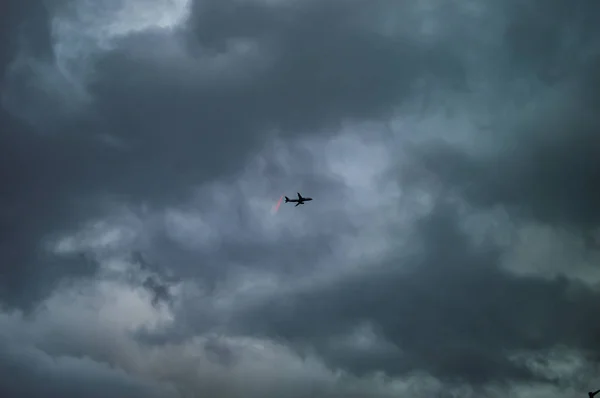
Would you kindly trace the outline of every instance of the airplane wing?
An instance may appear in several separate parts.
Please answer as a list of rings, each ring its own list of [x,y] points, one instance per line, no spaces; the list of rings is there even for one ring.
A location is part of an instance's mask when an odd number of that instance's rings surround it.
[[[300,193],[298,191],[297,195],[298,193],[298,199],[301,199],[299,200],[303,199]]]
[[[295,206],[296,207],[300,205],[301,203],[302,202],[297,202]]]

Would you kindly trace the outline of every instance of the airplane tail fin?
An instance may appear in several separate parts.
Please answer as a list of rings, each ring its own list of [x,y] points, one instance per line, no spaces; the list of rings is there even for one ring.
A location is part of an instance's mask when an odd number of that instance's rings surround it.
[[[289,199],[286,195],[285,197],[285,203],[288,203],[289,201]]]

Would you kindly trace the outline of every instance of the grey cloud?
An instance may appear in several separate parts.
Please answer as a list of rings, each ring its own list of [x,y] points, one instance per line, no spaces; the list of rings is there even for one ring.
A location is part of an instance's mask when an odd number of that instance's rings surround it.
[[[0,140],[3,153],[1,178],[2,182],[2,191],[0,216],[1,224],[1,238],[0,251],[3,259],[1,263],[2,275],[0,285],[3,291],[3,297],[13,304],[14,302],[26,303],[32,298],[43,297],[62,274],[86,275],[95,271],[94,262],[84,261],[77,257],[60,259],[46,252],[43,247],[44,239],[50,234],[73,225],[86,207],[71,202],[69,196],[73,192],[61,172],[67,170],[69,161],[59,159],[45,151],[48,141],[30,136],[30,131],[6,114],[1,114],[1,119],[6,129],[1,135]]]
[[[600,165],[596,156],[599,143],[597,136],[600,121],[589,120],[585,114],[575,111],[572,115],[553,126],[539,126],[543,130],[539,137],[523,136],[513,143],[511,138],[505,143],[499,141],[498,146],[507,145],[497,155],[484,158],[473,156],[453,148],[443,147],[428,147],[420,159],[421,165],[438,176],[448,189],[457,189],[475,204],[488,207],[499,205],[505,206],[518,216],[532,218],[542,222],[591,231],[599,226],[600,221],[597,203],[600,199],[599,185],[600,181]]]
[[[74,87],[56,68],[52,45],[66,37],[54,34],[49,19],[66,1],[23,9],[10,2],[15,18],[0,27],[13,36],[8,47],[1,50],[3,107],[0,114],[0,300],[10,307],[28,306],[33,320],[44,307],[54,308],[52,322],[12,326],[38,336],[52,325],[53,337],[40,344],[52,354],[36,352],[25,360],[22,340],[0,363],[12,377],[5,394],[84,393],[81,381],[113,385],[112,395],[146,391],[147,385],[136,380],[141,364],[154,366],[149,377],[213,396],[396,396],[525,396],[546,391],[558,397],[597,381],[591,374],[575,377],[573,372],[540,371],[535,357],[564,369],[544,355],[560,346],[574,351],[574,361],[597,367],[598,295],[593,286],[574,281],[568,259],[546,271],[524,275],[504,263],[526,261],[525,255],[493,240],[473,239],[478,230],[461,219],[466,213],[503,209],[510,234],[527,222],[591,233],[598,227],[597,92],[597,2],[528,1],[524,2],[440,2],[350,1],[277,2],[208,0],[194,2],[187,26],[140,31],[115,38],[106,52],[91,45],[74,58]],[[134,237],[108,249],[104,235],[95,243],[59,256],[46,249],[55,237],[84,235],[91,222],[129,223],[115,214],[117,206],[132,212]],[[269,208],[279,195],[299,190],[318,199],[296,210],[288,206],[267,220]],[[106,295],[86,296],[91,288],[117,282],[127,285]],[[170,321],[161,327],[136,324],[138,317],[156,320],[159,313]],[[251,394],[242,387],[257,363],[267,369],[257,373]],[[47,390],[37,390],[31,381],[56,380]],[[453,200],[468,209],[460,213],[443,203]],[[182,215],[170,225],[165,214],[172,210]],[[62,355],[86,355],[94,359],[57,359]],[[391,117],[395,120],[387,136],[380,131]],[[333,141],[341,137],[353,142],[348,148]],[[430,206],[436,210],[413,226]],[[376,142],[381,151],[368,151],[369,142]],[[358,124],[373,120],[373,131]],[[564,252],[584,255],[589,248]],[[105,370],[100,362],[123,370]]]
[[[136,380],[123,372],[85,358],[61,357],[53,357],[39,350],[32,348],[28,350],[17,350],[4,346],[1,349],[0,371],[2,375],[2,381],[0,385],[0,392],[3,396],[12,397],[34,398],[39,397],[104,397],[108,395],[116,397],[175,397],[174,392],[152,383]]]
[[[340,238],[340,230],[344,230],[343,236],[361,234],[361,229],[355,217],[347,217],[344,206],[354,206],[355,200],[350,197],[351,191],[339,177],[335,176],[323,162],[326,153],[311,153],[293,146],[284,151],[284,158],[295,174],[294,185],[290,184],[289,171],[269,152],[261,156],[260,161],[247,166],[248,172],[237,176],[237,181],[215,187],[209,186],[198,191],[191,199],[176,207],[181,213],[173,220],[161,220],[150,238],[152,243],[139,248],[134,260],[144,267],[174,280],[196,279],[206,286],[216,286],[231,276],[233,268],[280,273],[300,277],[317,269],[320,265],[314,261],[316,252],[325,257],[333,251],[332,247]],[[308,192],[323,204],[317,208],[296,209],[283,203],[279,214],[275,216],[268,213],[286,186],[288,195],[294,195],[294,191]],[[300,227],[295,223],[308,214],[316,220],[309,225]],[[269,200],[262,209],[255,206],[252,201],[265,197]],[[180,227],[180,223],[200,223],[199,227]],[[171,223],[176,228],[184,228],[177,232],[172,232]],[[190,234],[182,239],[181,234]]]
[[[192,183],[216,177],[220,171],[229,172],[240,166],[248,154],[266,139],[265,133],[274,129],[283,132],[318,133],[347,119],[374,118],[391,112],[392,106],[410,95],[413,82],[421,76],[430,76],[434,79],[456,79],[461,63],[442,47],[420,48],[408,41],[388,39],[360,29],[356,24],[334,22],[344,18],[344,14],[360,12],[337,2],[321,4],[309,3],[298,10],[285,8],[275,15],[266,5],[250,5],[253,13],[244,13],[244,7],[233,7],[226,2],[213,2],[215,7],[198,11],[198,25],[206,29],[213,27],[225,35],[230,34],[228,26],[243,28],[245,23],[259,25],[253,18],[267,18],[271,23],[260,22],[261,29],[267,29],[266,48],[268,64],[240,82],[222,82],[217,75],[214,82],[191,85],[182,78],[178,69],[161,62],[148,63],[146,57],[135,58],[129,50],[132,46],[151,46],[156,42],[155,34],[141,35],[126,42],[121,49],[106,56],[100,63],[96,80],[91,90],[96,102],[95,113],[105,129],[136,148],[121,155],[115,153],[103,170],[114,190],[135,195],[172,195]],[[201,34],[196,48],[203,48]],[[198,55],[198,68],[202,67],[202,56]],[[156,181],[161,181],[160,194],[156,188]],[[139,182],[133,187],[129,183],[134,178]],[[258,34],[256,40],[261,43],[262,36]],[[161,84],[147,84],[156,81]]]
[[[464,73],[459,56],[443,46],[440,38],[431,44],[418,46],[411,37],[387,37],[375,31],[377,20],[367,19],[373,10],[382,9],[391,5],[382,1],[370,3],[333,1],[321,2],[313,1],[271,9],[263,5],[234,6],[225,2],[210,1],[200,3],[195,31],[197,40],[210,46],[216,41],[238,37],[250,37],[264,40],[275,53],[272,65],[240,93],[242,103],[251,103],[254,119],[268,117],[269,123],[276,123],[286,129],[318,129],[328,122],[334,125],[345,118],[360,119],[387,115],[392,107],[412,95],[414,81],[425,76],[441,85],[460,81]],[[254,96],[259,101],[248,101],[247,94]],[[217,36],[221,28],[223,37]],[[234,29],[223,29],[232,25]]]
[[[144,280],[143,285],[146,288],[153,294],[152,301],[152,305],[157,305],[161,302],[169,302],[171,298],[168,285],[156,280],[156,278],[150,276]]]
[[[498,252],[480,252],[470,247],[467,239],[457,228],[452,209],[442,207],[421,223],[417,240],[426,240],[422,255],[409,259],[407,265],[400,261],[389,261],[385,268],[376,267],[349,279],[343,279],[322,288],[274,298],[241,315],[241,327],[274,338],[282,338],[300,344],[318,344],[325,356],[331,355],[335,365],[362,372],[384,369],[392,374],[403,374],[420,368],[444,380],[467,380],[475,383],[537,378],[531,372],[511,362],[507,354],[515,351],[545,349],[563,345],[594,351],[598,349],[595,337],[600,325],[596,320],[598,295],[583,286],[573,287],[565,280],[543,281],[533,278],[518,278],[498,268]],[[328,339],[342,336],[365,320],[375,325],[381,337],[397,346],[401,351],[394,356],[390,350],[375,356],[349,352],[327,352]]]
[[[235,350],[229,347],[227,343],[222,341],[218,337],[213,337],[208,339],[204,345],[204,349],[209,357],[213,360],[225,366],[231,365],[235,360]]]
[[[509,79],[504,87],[498,87],[496,94],[502,98],[510,93],[506,101],[494,101],[490,104],[504,120],[499,119],[493,127],[494,154],[481,156],[455,146],[437,145],[414,148],[411,155],[419,159],[414,167],[422,167],[438,176],[438,180],[449,190],[457,190],[474,204],[489,207],[500,205],[512,210],[514,216],[531,218],[542,222],[590,231],[597,227],[600,221],[598,211],[600,167],[596,154],[600,145],[597,89],[599,76],[597,67],[600,56],[597,24],[589,17],[597,11],[597,2],[583,2],[576,8],[562,1],[514,3],[509,9],[519,10],[507,25],[503,41],[512,67],[506,67],[508,73],[529,78],[528,82]],[[546,82],[541,87],[539,81]]]
[[[540,78],[550,83],[555,83],[581,72],[578,63],[597,52],[597,38],[598,30],[592,16],[598,11],[598,4],[592,1],[583,1],[578,8],[567,2],[559,0],[546,1],[513,2],[512,6],[515,12],[515,16],[511,21],[506,30],[506,39],[509,49],[510,62],[533,72]],[[538,17],[541,13],[543,17]]]
[[[39,112],[51,112],[53,121],[36,125],[46,136],[36,135],[25,125],[6,117],[3,148],[12,148],[4,159],[6,174],[1,183],[9,192],[3,201],[13,208],[17,202],[23,210],[13,213],[5,225],[15,240],[23,234],[23,244],[9,244],[15,261],[34,264],[25,257],[36,248],[30,243],[55,228],[68,227],[67,220],[78,220],[78,211],[72,203],[86,201],[86,212],[99,210],[94,207],[99,195],[114,195],[136,202],[160,203],[182,197],[198,184],[235,171],[268,138],[262,131],[320,131],[347,118],[375,117],[398,100],[408,95],[411,81],[424,73],[451,78],[459,67],[455,60],[439,63],[437,52],[379,37],[342,20],[360,12],[337,2],[302,6],[300,12],[286,8],[275,11],[265,5],[251,5],[247,15],[238,6],[224,12],[225,4],[218,1],[192,15],[202,29],[191,30],[193,47],[204,46],[209,27],[214,26],[213,36],[230,35],[228,25],[253,32],[246,24],[264,29],[272,27],[273,31],[257,32],[258,39],[267,35],[269,58],[275,60],[269,67],[242,83],[219,82],[189,85],[178,70],[160,62],[162,56],[137,58],[127,52],[132,49],[172,43],[163,33],[141,33],[122,42],[119,48],[101,58],[95,66],[95,78],[89,89],[94,100],[92,109],[79,114],[75,119],[55,120],[54,100],[41,92],[16,101],[17,106],[27,108],[44,94],[49,102]],[[45,41],[37,38],[42,31],[49,35],[47,23],[35,23],[37,30],[21,30],[29,40],[35,34],[36,51],[26,53],[27,58],[39,56],[51,69],[53,60]],[[4,83],[4,94],[9,102],[29,91],[30,79],[9,73]],[[5,284],[21,291],[29,285],[15,277]],[[116,147],[98,139],[108,134],[123,144]],[[24,229],[22,234],[14,233],[16,218]],[[34,222],[41,235],[34,235],[27,225]],[[46,16],[54,10],[38,8],[35,12]],[[205,27],[206,19],[220,23]],[[35,21],[28,15],[27,23]],[[36,202],[42,196],[43,205]],[[445,64],[449,69],[438,69]]]
[[[1,313],[3,350],[0,366],[13,378],[8,382],[0,383],[0,392],[36,396],[51,396],[75,393],[91,396],[106,394],[135,396],[182,397],[212,394],[225,397],[248,396],[252,397],[267,396],[300,397],[309,394],[325,397],[352,396],[388,396],[390,387],[385,380],[359,380],[344,375],[345,383],[339,383],[340,376],[334,374],[313,357],[300,358],[284,346],[272,342],[249,337],[198,335],[186,341],[153,348],[139,346],[121,326],[151,319],[158,314],[147,312],[149,304],[137,302],[135,314],[128,307],[138,301],[124,285],[109,283],[110,288],[105,291],[107,281],[87,281],[55,293],[34,315],[24,318],[16,313]],[[91,299],[98,293],[109,301]],[[119,297],[118,302],[109,302],[112,295]],[[93,302],[98,308],[89,307]],[[69,376],[70,383],[63,382]]]

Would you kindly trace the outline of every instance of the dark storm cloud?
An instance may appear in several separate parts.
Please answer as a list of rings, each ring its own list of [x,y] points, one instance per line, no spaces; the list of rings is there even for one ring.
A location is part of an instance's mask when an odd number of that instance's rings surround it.
[[[94,262],[82,261],[81,257],[67,258],[57,258],[44,250],[43,243],[47,236],[73,226],[78,222],[78,218],[88,214],[88,206],[76,203],[71,195],[82,192],[76,183],[80,182],[75,159],[69,157],[68,151],[64,151],[59,139],[35,136],[32,131],[9,115],[2,113],[3,130],[0,134],[0,146],[2,152],[0,178],[1,189],[0,206],[0,246],[2,275],[0,284],[3,298],[12,304],[18,303],[25,304],[44,296],[54,285],[62,275],[88,275],[95,270]],[[70,143],[72,149],[77,153],[77,144]],[[54,151],[47,151],[52,147],[56,147]]]
[[[448,188],[456,188],[472,203],[488,207],[502,205],[514,211],[514,215],[528,217],[545,223],[587,230],[597,228],[600,224],[600,120],[600,103],[598,99],[600,52],[600,31],[592,16],[598,13],[598,2],[584,1],[573,7],[570,3],[558,0],[546,2],[536,1],[514,3],[509,9],[515,12],[506,27],[504,38],[506,53],[512,66],[508,71],[515,76],[521,75],[547,83],[545,98],[556,97],[550,105],[533,96],[530,103],[540,103],[511,131],[497,131],[494,141],[496,147],[494,155],[479,156],[455,147],[436,145],[422,148],[421,166],[439,176],[439,180]],[[505,101],[522,102],[517,95]],[[411,155],[417,157],[420,150],[416,148]]]
[[[275,52],[273,64],[244,91],[260,101],[252,102],[243,92],[240,99],[243,104],[251,104],[252,116],[258,123],[263,119],[287,129],[320,129],[325,122],[335,125],[346,118],[361,119],[389,115],[392,106],[397,105],[412,94],[414,81],[425,76],[440,84],[457,84],[462,82],[464,71],[459,56],[444,46],[441,40],[418,45],[409,37],[386,36],[375,31],[377,20],[368,16],[391,5],[384,1],[367,2],[353,1],[307,1],[274,8],[258,3],[237,4],[212,0],[207,2],[198,2],[193,41],[217,50],[219,45],[237,37],[249,37],[264,41]]]
[[[357,22],[362,8],[353,8],[340,2],[310,2],[294,7],[284,7],[277,11],[266,5],[250,3],[245,6],[215,1],[198,3],[196,15],[187,39],[198,52],[194,59],[225,53],[226,49],[214,49],[215,42],[242,38],[255,41],[266,49],[267,66],[259,67],[248,66],[250,77],[231,75],[232,81],[225,81],[218,75],[202,83],[191,83],[183,78],[177,66],[157,59],[152,64],[144,57],[136,58],[131,48],[149,48],[161,42],[155,33],[137,35],[125,41],[119,50],[108,55],[101,61],[92,92],[96,102],[95,110],[104,128],[135,149],[115,155],[102,171],[114,191],[147,197],[173,195],[192,183],[218,177],[220,172],[229,172],[240,166],[249,154],[264,142],[271,130],[309,134],[322,132],[325,127],[334,127],[346,119],[372,118],[391,113],[393,106],[411,94],[413,82],[421,76],[433,76],[441,83],[461,78],[460,61],[439,45],[417,46],[411,42],[384,37],[360,28]],[[200,61],[196,67],[202,69]]]
[[[169,302],[171,298],[171,295],[169,291],[169,285],[162,283],[153,277],[149,277],[144,281],[143,286],[147,289],[152,293],[152,304],[157,305],[162,302]]]
[[[308,352],[316,351],[329,365],[363,375],[379,371],[398,377],[423,371],[446,381],[484,386],[497,383],[553,381],[508,358],[513,353],[548,351],[559,345],[597,355],[598,293],[562,278],[546,280],[516,276],[501,269],[502,247],[471,247],[454,208],[441,205],[414,230],[405,231],[419,254],[381,253],[356,260],[341,250],[367,252],[378,238],[376,229],[395,231],[394,214],[380,214],[387,193],[380,187],[354,194],[352,183],[364,184],[378,155],[362,156],[358,145],[339,159],[347,181],[317,162],[337,154],[310,148],[247,175],[241,170],[275,135],[286,144],[329,136],[351,121],[386,119],[403,104],[418,114],[398,116],[422,120],[440,117],[435,98],[447,109],[460,103],[470,115],[481,101],[508,119],[491,127],[498,150],[481,157],[465,141],[453,148],[428,142],[409,151],[415,162],[413,177],[422,166],[437,175],[443,187],[476,208],[505,207],[516,222],[523,215],[551,224],[598,226],[598,92],[595,20],[597,2],[579,2],[576,8],[559,1],[483,2],[471,14],[451,0],[424,11],[399,2],[311,1],[270,6],[258,2],[196,1],[186,29],[141,31],[115,40],[112,51],[77,54],[76,66],[94,73],[80,77],[93,101],[66,111],[60,106],[76,104],[63,80],[51,81],[62,95],[54,97],[32,77],[39,68],[6,68],[10,59],[52,62],[51,40],[63,40],[49,31],[52,7],[19,12],[27,41],[16,40],[2,56],[4,76],[0,139],[0,301],[13,305],[31,304],[48,295],[63,277],[96,276],[101,294],[86,296],[96,280],[88,280],[54,301],[48,316],[67,353],[96,355],[116,368],[138,365],[157,378],[166,377],[199,392],[219,374],[243,361],[251,343],[215,338],[193,347],[184,344],[214,330],[239,336],[261,336]],[[187,206],[202,214],[215,238],[209,245],[187,248],[160,221],[140,227],[149,237],[142,256],[132,259],[143,271],[160,274],[140,278],[134,269],[127,285],[101,275],[101,259],[78,253],[57,257],[43,249],[49,238],[77,230],[87,221],[112,209],[108,199],[139,210],[140,218]],[[25,357],[19,347],[0,361],[11,382],[0,393],[40,396],[52,391],[65,396],[85,385],[114,387],[104,394],[133,396],[146,388],[125,375],[73,359],[68,365],[39,353]],[[281,215],[288,227],[271,227],[254,209],[253,199],[300,189],[317,198],[319,204]],[[298,358],[271,348],[262,378],[279,380],[275,371]],[[562,97],[546,111],[516,116],[504,108],[539,105],[547,90]],[[343,342],[345,336],[367,324],[379,340],[374,348]],[[254,275],[271,274],[278,288],[260,295],[244,294]],[[212,374],[201,361],[190,366],[188,354],[204,356],[223,368]],[[176,319],[162,328],[151,326],[163,309]],[[520,96],[530,83],[538,91],[527,105]],[[432,135],[441,141],[456,132],[441,126]],[[180,292],[182,281],[202,291],[195,295]],[[251,43],[248,55],[233,54],[237,44]],[[357,262],[371,262],[349,277],[345,271]],[[381,18],[395,21],[390,33],[383,33]],[[354,238],[332,254],[338,237]],[[29,378],[50,383],[47,390],[38,389]],[[110,331],[105,337],[88,333],[86,328]],[[292,396],[286,377],[277,386]],[[400,177],[405,193],[415,187]],[[480,92],[479,83],[499,89]],[[135,240],[124,252],[140,250]],[[19,23],[1,26],[15,33]],[[155,344],[138,351],[138,342]],[[419,189],[433,190],[427,180]],[[27,119],[17,120],[7,109]],[[301,377],[289,384],[306,384]]]
[[[598,3],[590,0],[581,1],[575,6],[567,1],[557,0],[544,1],[538,0],[523,2],[512,2],[511,10],[515,13],[506,29],[506,42],[509,48],[508,54],[511,64],[529,73],[533,71],[538,77],[549,83],[555,83],[582,72],[578,61],[587,56],[589,51],[597,51],[598,39],[598,28],[593,16],[597,14],[600,10]]]
[[[163,397],[167,391],[163,388],[140,380],[135,380],[125,373],[85,358],[54,358],[39,350],[32,348],[28,350],[17,350],[1,345],[0,350],[1,355],[0,366],[2,377],[0,384],[0,395],[7,397],[40,398],[45,397],[57,397],[72,398],[84,396],[92,398],[97,397]]]
[[[49,41],[50,41],[47,29],[47,19],[48,15],[43,7],[37,2],[33,0],[7,0],[4,4],[3,12],[0,18],[0,37],[2,37],[2,44],[0,47],[0,71],[3,77],[9,64],[18,50],[21,42],[18,32],[23,29],[27,29],[30,34],[29,39],[32,46],[41,54],[48,55],[50,50]],[[25,19],[28,23],[22,24]]]
[[[314,271],[319,265],[314,260],[316,254],[324,256],[331,252],[331,246],[339,237],[339,230],[343,229],[346,233],[359,234],[360,230],[354,219],[346,217],[345,209],[333,207],[318,213],[318,220],[302,228],[294,222],[300,217],[316,215],[315,208],[304,208],[302,213],[290,211],[293,205],[282,204],[281,213],[288,214],[285,228],[278,228],[276,234],[266,238],[262,234],[275,234],[269,227],[269,223],[278,220],[267,212],[283,192],[294,197],[296,190],[308,193],[323,203],[341,204],[349,195],[350,191],[340,179],[328,174],[321,156],[300,148],[290,148],[285,154],[285,159],[293,168],[294,177],[290,183],[289,171],[271,157],[261,158],[259,171],[249,166],[252,172],[238,177],[244,183],[200,189],[196,196],[182,208],[202,217],[211,238],[207,239],[211,243],[198,246],[187,244],[170,232],[168,226],[156,232],[152,238],[152,244],[144,248],[144,252],[136,256],[136,261],[148,269],[158,272],[162,275],[172,275],[175,280],[196,279],[206,286],[214,287],[228,278],[235,267],[264,272],[265,271],[301,276]],[[251,204],[254,198],[265,195],[265,187],[270,196],[268,205],[258,211]],[[287,216],[279,213],[278,218]]]
[[[96,264],[78,256],[70,258],[57,258],[45,252],[39,245],[47,235],[70,225],[82,214],[81,207],[69,200],[70,194],[80,190],[76,183],[81,181],[76,174],[74,155],[82,149],[76,141],[37,136],[30,126],[14,117],[4,107],[0,109],[0,209],[0,299],[11,304],[25,305],[48,294],[62,276],[69,275],[76,277],[94,272]],[[0,59],[0,70],[4,77],[25,39],[20,33],[26,33],[26,46],[32,53],[44,58],[49,58],[51,53],[47,10],[38,2],[12,2],[6,4],[8,13],[2,13],[3,43]],[[13,82],[3,79],[1,86],[3,96]]]
[[[540,350],[562,345],[589,350],[598,350],[596,335],[600,329],[597,319],[599,295],[582,286],[572,286],[565,280],[546,281],[515,277],[499,269],[498,254],[494,249],[482,252],[470,247],[467,237],[458,230],[456,214],[451,207],[440,206],[432,215],[423,220],[416,231],[415,240],[424,244],[422,254],[406,260],[388,260],[386,267],[366,268],[364,272],[348,279],[342,279],[330,285],[272,299],[241,315],[241,330],[291,341],[296,344],[315,344],[328,361],[334,365],[364,374],[380,368],[394,375],[407,374],[419,368],[445,380],[479,383],[518,380],[533,380],[538,377],[509,360],[509,355],[524,350]],[[368,350],[362,353],[355,348],[331,349],[331,340],[338,340],[365,321],[372,323],[380,337],[395,345],[401,351],[396,353],[390,349],[379,353]]]
[[[373,117],[387,111],[389,106],[408,95],[411,81],[423,74],[434,74],[441,79],[454,77],[460,68],[454,59],[439,62],[447,57],[444,52],[379,37],[350,23],[359,11],[338,2],[308,3],[299,9],[285,7],[276,11],[265,5],[230,6],[225,2],[210,2],[208,8],[197,6],[187,41],[191,49],[209,46],[232,34],[232,29],[266,41],[273,63],[250,80],[239,82],[220,81],[189,84],[178,71],[159,59],[137,58],[127,52],[167,40],[162,33],[141,33],[123,41],[119,48],[103,57],[95,67],[95,80],[90,89],[94,99],[93,110],[70,120],[60,119],[60,112],[43,124],[36,123],[39,132],[3,113],[2,150],[3,223],[2,228],[4,259],[4,297],[12,302],[27,302],[23,295],[16,301],[15,293],[31,290],[30,281],[52,281],[64,273],[79,272],[80,266],[43,267],[44,262],[31,259],[41,237],[58,229],[68,227],[84,216],[73,204],[85,200],[84,213],[98,211],[93,205],[99,196],[113,195],[133,202],[162,203],[166,200],[181,199],[191,187],[235,170],[266,138],[263,132],[273,128],[291,131],[318,130],[347,118]],[[27,43],[28,54],[50,62],[48,10],[39,6],[21,14],[25,25],[13,23],[12,34]],[[48,113],[56,101],[30,83],[30,68],[6,76],[4,94],[24,108],[33,106],[42,113]],[[98,139],[108,133],[123,146],[114,146]],[[54,277],[39,277],[39,268],[55,269]],[[19,48],[14,44],[10,53],[15,57]],[[33,23],[36,29],[21,29]]]
[[[359,22],[364,6],[356,7],[334,1],[330,2],[309,2],[300,6],[275,8],[262,4],[232,5],[227,2],[200,2],[195,6],[190,29],[185,31],[187,46],[201,57],[206,50],[218,52],[217,43],[238,36],[249,37],[265,44],[271,64],[248,79],[190,83],[183,78],[176,65],[162,62],[160,52],[155,58],[137,57],[135,49],[170,43],[161,32],[140,33],[122,41],[119,48],[101,58],[95,67],[94,82],[90,89],[94,102],[92,111],[83,113],[74,120],[51,119],[51,123],[37,125],[42,134],[52,132],[52,136],[40,136],[16,121],[6,122],[2,133],[3,165],[4,208],[12,217],[3,223],[3,235],[11,235],[12,262],[31,264],[26,258],[41,237],[79,217],[73,203],[83,197],[88,203],[86,211],[92,210],[96,195],[116,195],[127,200],[153,203],[182,198],[191,187],[235,170],[267,137],[263,134],[273,128],[294,131],[320,130],[348,118],[376,117],[390,111],[389,107],[409,95],[412,81],[423,75],[435,76],[440,81],[460,77],[460,64],[445,49],[434,44],[423,47],[381,36],[360,28]],[[54,105],[42,90],[32,91],[27,75],[33,70],[25,69],[7,77],[5,94],[25,108],[46,97],[47,106],[39,102],[37,108],[43,114]],[[35,30],[12,30],[13,35],[24,31],[29,55],[48,60],[48,24],[39,19]],[[27,290],[27,282],[6,269],[6,285],[21,291]],[[123,146],[111,146],[97,138],[107,133]],[[37,280],[35,267],[22,274]],[[31,12],[47,17],[48,11],[41,7]],[[28,15],[24,24],[32,24],[34,20]]]
[[[546,133],[532,139],[525,136],[519,139],[516,147],[512,144],[497,155],[481,159],[452,148],[428,148],[422,158],[426,168],[438,175],[448,188],[458,188],[472,203],[488,207],[499,205],[505,206],[516,215],[534,219],[549,224],[589,230],[597,228],[600,224],[600,158],[598,154],[600,147],[600,120],[579,119],[575,116],[573,121],[570,116],[560,121],[554,126],[546,126]]]

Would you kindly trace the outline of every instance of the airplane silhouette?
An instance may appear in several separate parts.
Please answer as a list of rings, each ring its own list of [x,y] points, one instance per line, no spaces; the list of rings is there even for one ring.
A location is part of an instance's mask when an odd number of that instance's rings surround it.
[[[588,392],[588,394],[589,398],[593,398],[596,394],[600,393],[600,390],[598,390],[594,392]]]
[[[304,204],[305,201],[309,201],[313,200],[312,198],[308,197],[302,197],[302,196],[298,191],[298,199],[289,199],[286,195],[285,198],[285,203],[291,202],[295,202],[296,203],[295,207],[299,206],[300,204]]]

